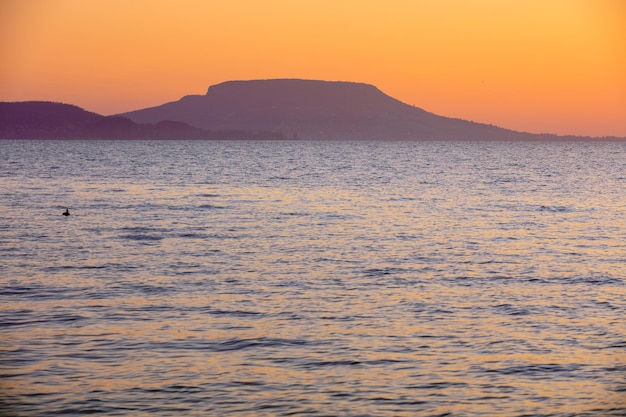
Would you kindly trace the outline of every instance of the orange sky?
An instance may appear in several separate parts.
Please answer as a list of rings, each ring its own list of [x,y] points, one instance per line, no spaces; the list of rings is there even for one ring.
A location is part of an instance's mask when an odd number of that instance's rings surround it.
[[[366,82],[403,101],[442,115],[489,123],[517,130],[565,134],[626,136],[626,0],[380,0],[0,0],[0,101],[47,100],[72,103],[106,115],[156,105],[190,94],[205,94],[207,86],[232,79],[301,78]]]

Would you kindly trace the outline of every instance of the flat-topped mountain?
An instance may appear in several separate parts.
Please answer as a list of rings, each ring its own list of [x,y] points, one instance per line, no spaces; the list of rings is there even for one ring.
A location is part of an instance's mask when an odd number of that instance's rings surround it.
[[[292,79],[230,81],[209,87],[206,95],[191,95],[174,102],[113,116],[104,116],[67,104],[34,101],[30,102],[0,103],[0,139],[290,139],[333,140],[585,140],[593,138],[523,133],[485,124],[440,116],[401,102],[385,94],[372,85],[348,82],[338,82]],[[626,138],[601,138],[605,140],[626,140]]]
[[[155,107],[121,114],[138,123],[155,123],[161,120],[180,121],[199,128],[212,130],[277,131],[289,138],[309,139],[428,140],[506,140],[532,139],[533,135],[500,128],[494,126],[439,116],[401,102],[385,94],[372,85],[348,82],[334,82],[296,79],[275,79],[271,80],[231,81],[209,87],[206,95],[193,95]]]

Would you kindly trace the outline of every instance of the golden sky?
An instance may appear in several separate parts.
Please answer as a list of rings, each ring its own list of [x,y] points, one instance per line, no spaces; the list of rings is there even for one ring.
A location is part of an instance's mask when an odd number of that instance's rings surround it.
[[[488,123],[522,131],[588,135],[626,135],[626,0],[178,0],[0,0],[0,101],[41,100],[68,102],[105,115],[161,104],[189,94],[204,94],[209,85],[236,79],[304,78],[372,83],[391,96],[437,114]]]

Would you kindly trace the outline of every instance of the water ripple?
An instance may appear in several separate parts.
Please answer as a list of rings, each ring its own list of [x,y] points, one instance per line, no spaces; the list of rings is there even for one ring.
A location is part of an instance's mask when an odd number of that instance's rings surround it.
[[[273,416],[606,416],[625,416],[626,268],[623,257],[625,148],[623,144],[395,142],[192,142],[174,141],[10,141],[0,146],[3,162],[0,207],[0,415]],[[73,216],[59,215],[68,206]]]

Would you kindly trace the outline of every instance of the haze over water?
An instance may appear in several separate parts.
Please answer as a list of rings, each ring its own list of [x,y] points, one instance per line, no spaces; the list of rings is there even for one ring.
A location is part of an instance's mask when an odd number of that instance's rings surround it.
[[[0,396],[2,411],[18,415],[246,416],[327,415],[350,416],[621,416],[626,414],[626,192],[626,143],[611,143],[160,141],[1,141],[0,150]]]

